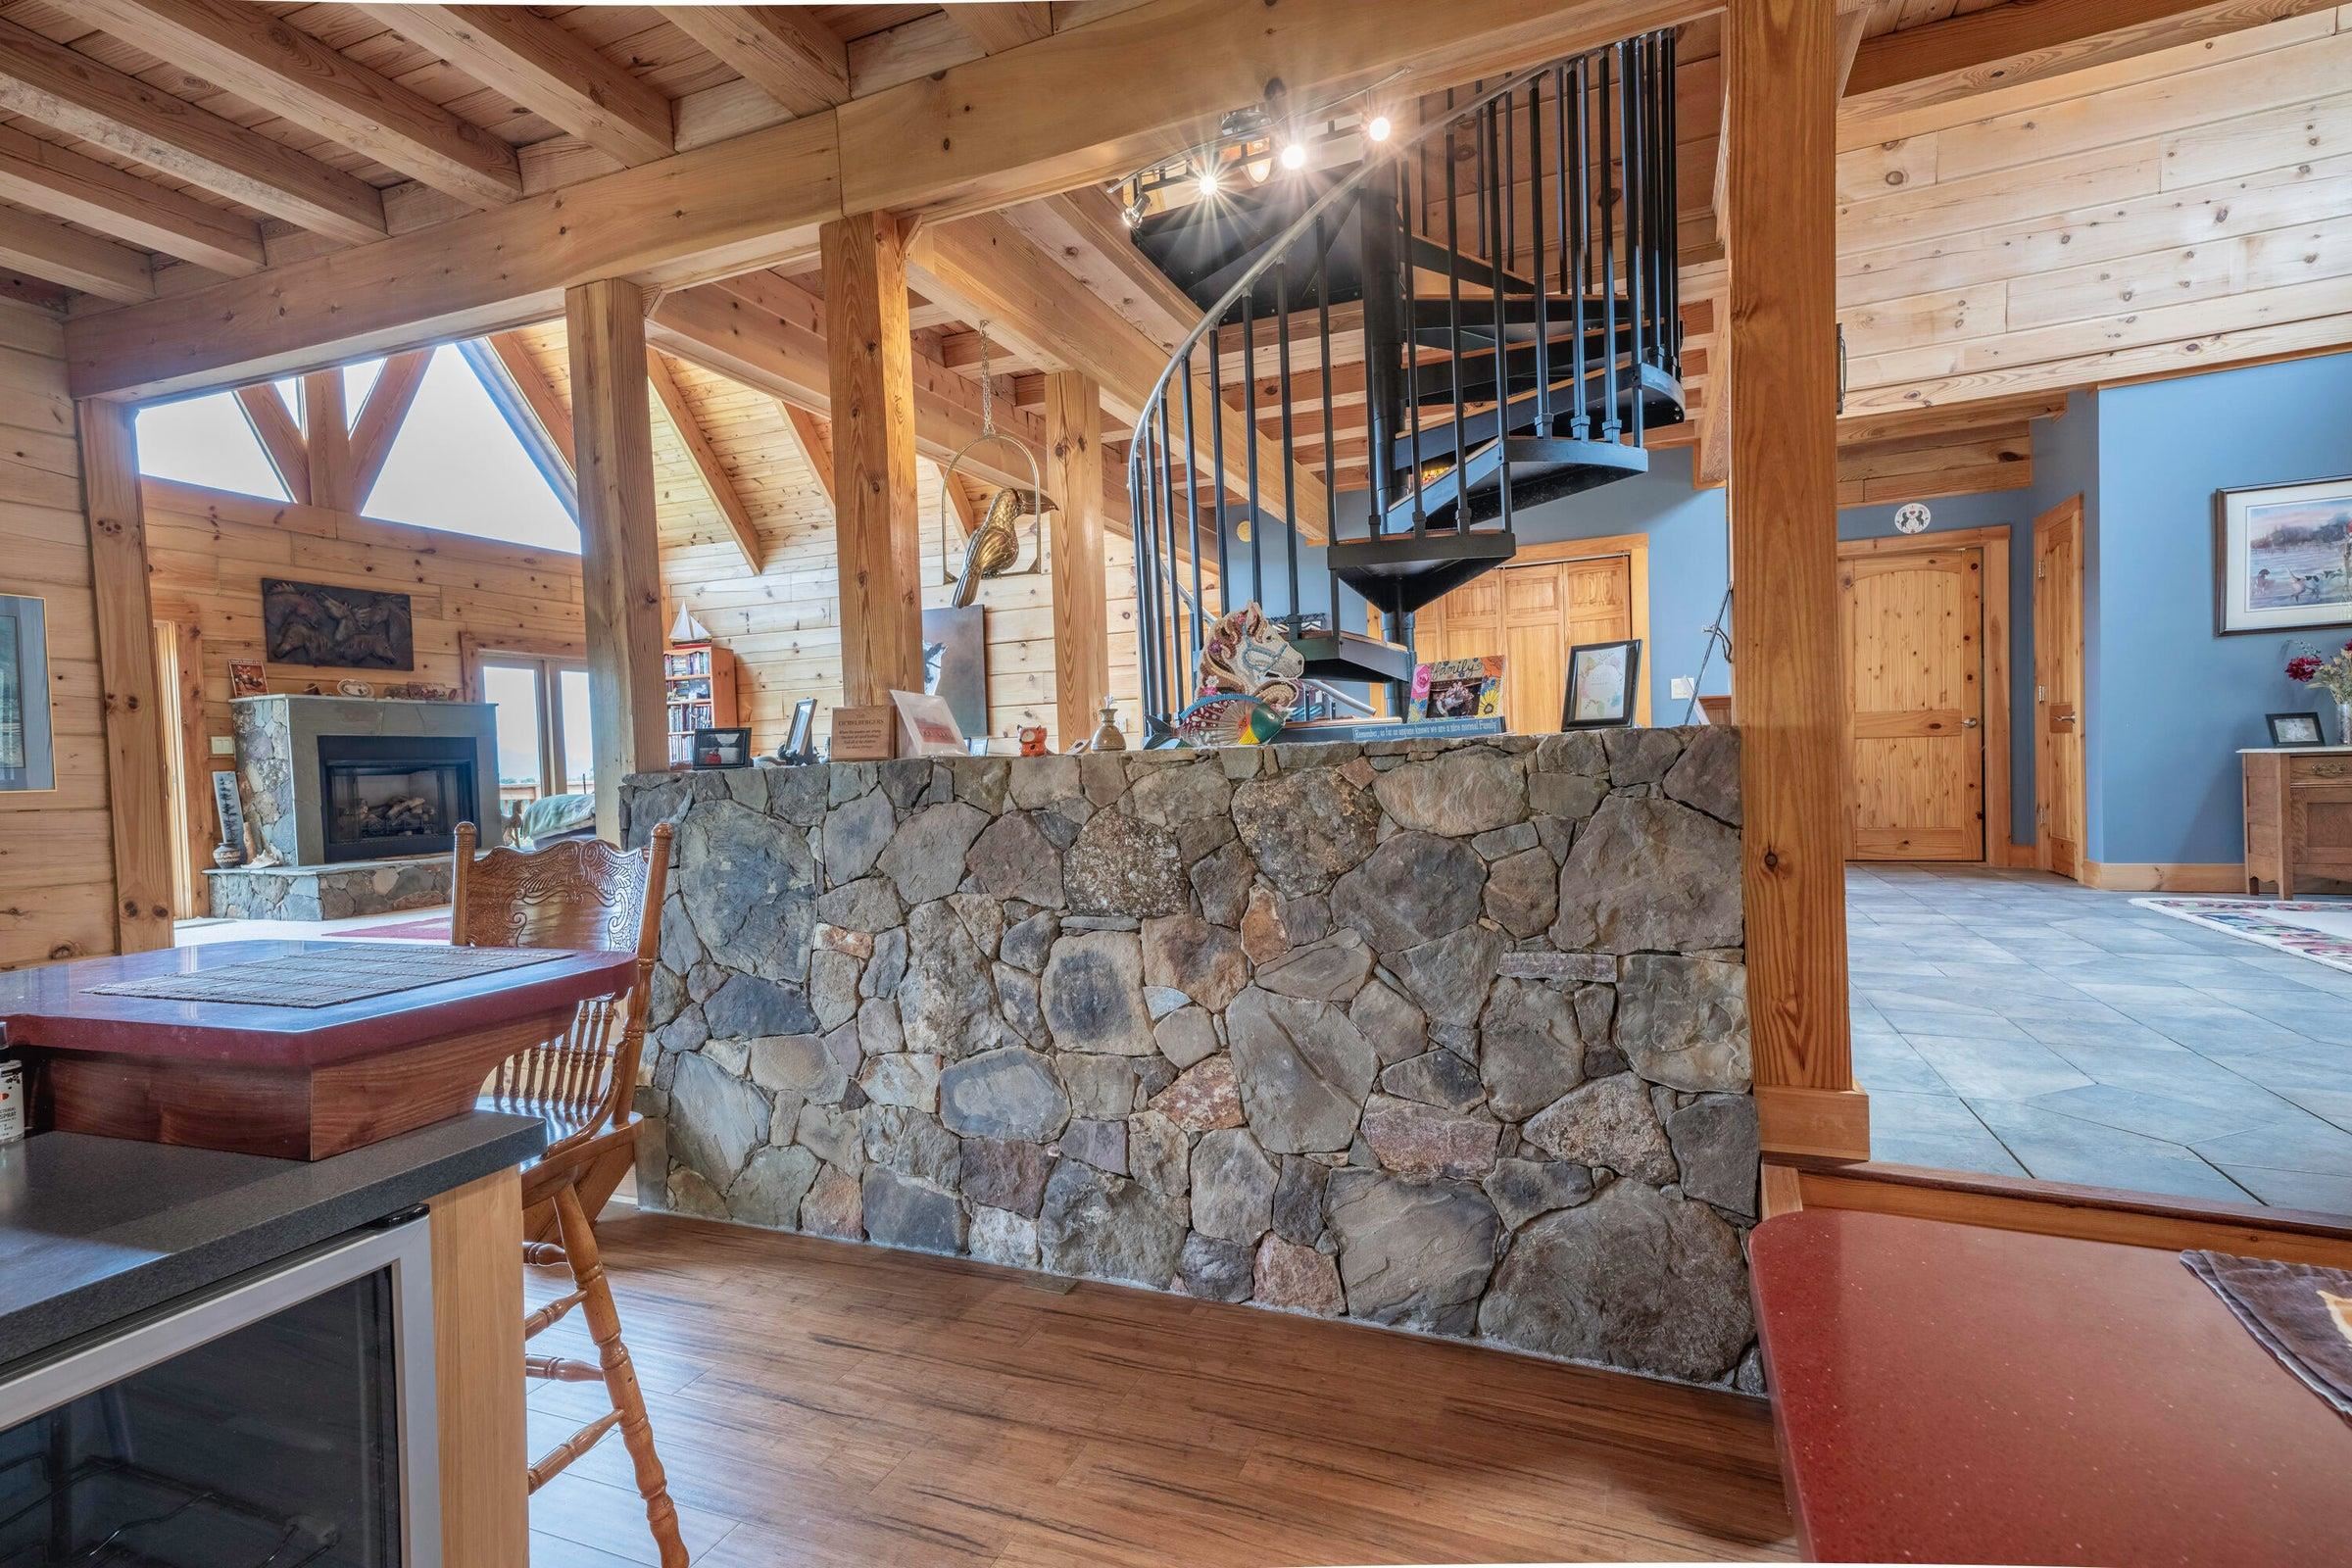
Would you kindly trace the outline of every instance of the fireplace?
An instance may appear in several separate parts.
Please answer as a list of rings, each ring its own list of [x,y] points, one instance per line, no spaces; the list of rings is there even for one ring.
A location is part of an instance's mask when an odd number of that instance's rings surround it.
[[[324,861],[339,862],[447,853],[454,847],[456,825],[469,816],[476,801],[476,747],[472,738],[407,735],[321,735],[318,739]]]

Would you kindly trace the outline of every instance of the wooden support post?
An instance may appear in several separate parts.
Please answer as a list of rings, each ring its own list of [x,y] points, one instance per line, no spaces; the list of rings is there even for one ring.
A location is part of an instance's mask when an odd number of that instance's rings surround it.
[[[905,239],[897,220],[886,213],[828,222],[820,233],[828,322],[828,361],[836,507],[844,704],[854,708],[885,705],[892,689],[921,692],[919,537],[916,498],[912,358],[907,313]]]
[[[573,287],[566,292],[566,325],[581,534],[584,622],[589,662],[597,830],[606,840],[617,843],[619,781],[627,773],[666,768],[667,745],[662,675],[662,617],[657,542],[642,289],[628,280],[607,279]]]
[[[1050,374],[1046,379],[1046,489],[1062,502],[1051,527],[1051,545],[1057,731],[1052,742],[1057,751],[1092,731],[1098,707],[1110,698],[1103,529],[1100,389],[1089,376],[1066,371]]]
[[[340,368],[309,373],[302,379],[303,434],[309,466],[312,504],[334,512],[357,513],[360,498],[355,494],[355,478],[343,378]]]
[[[1726,89],[1730,97],[1729,358],[1740,384],[1730,404],[1732,558],[1739,629],[1735,712],[1741,731],[1742,876],[1753,1071],[1765,1151],[1865,1158],[1868,1152],[1867,1101],[1852,1085],[1847,991],[1843,854],[1846,793],[1836,550],[1836,15],[1818,0],[1738,0],[1726,11]]]
[[[173,858],[168,822],[170,761],[166,751],[133,410],[124,404],[86,399],[76,405],[95,604],[114,872],[118,952],[129,953],[168,948],[172,944]]]

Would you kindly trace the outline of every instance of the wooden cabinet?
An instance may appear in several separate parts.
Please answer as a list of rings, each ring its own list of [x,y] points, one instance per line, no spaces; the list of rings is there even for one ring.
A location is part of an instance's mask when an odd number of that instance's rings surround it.
[[[2298,888],[2315,879],[2352,881],[2352,747],[2249,750],[2242,751],[2245,832],[2244,870],[2248,893],[2261,893],[2265,884],[2276,884],[2278,898],[2296,898]]]
[[[1637,623],[1631,556],[1620,554],[1516,564],[1476,578],[1423,610],[1416,619],[1416,648],[1421,662],[1503,655],[1502,705],[1509,733],[1549,733],[1560,728],[1570,647],[1644,634]],[[1646,723],[1646,674],[1637,716]],[[1523,552],[1523,557],[1539,555],[1545,546]]]

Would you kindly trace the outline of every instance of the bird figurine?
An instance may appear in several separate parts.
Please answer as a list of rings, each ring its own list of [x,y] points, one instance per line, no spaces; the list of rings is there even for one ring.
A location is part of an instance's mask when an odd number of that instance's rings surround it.
[[[1027,493],[1008,487],[995,491],[982,521],[969,538],[964,562],[951,601],[951,608],[965,608],[976,600],[980,579],[1000,575],[1012,565],[1018,551],[1018,533],[1015,519],[1024,512],[1032,511]]]

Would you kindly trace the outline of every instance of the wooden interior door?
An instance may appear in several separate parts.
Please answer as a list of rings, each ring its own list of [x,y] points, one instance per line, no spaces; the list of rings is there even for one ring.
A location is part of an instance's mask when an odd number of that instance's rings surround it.
[[[2035,518],[2033,601],[2034,637],[2035,864],[2045,870],[2079,880],[2083,830],[2084,797],[2082,719],[2083,659],[2082,622],[2082,497],[2077,496]]]
[[[1862,554],[1840,561],[1840,583],[1848,692],[1848,748],[1852,774],[1847,855],[1862,860],[1977,860],[1984,857],[1983,551],[1965,548]]]
[[[1617,640],[1633,635],[1631,560],[1617,555],[1508,566],[1480,576],[1423,610],[1416,619],[1416,643],[1422,662],[1503,655],[1502,704],[1507,727],[1512,733],[1546,733],[1560,728],[1569,649],[1577,644]]]

